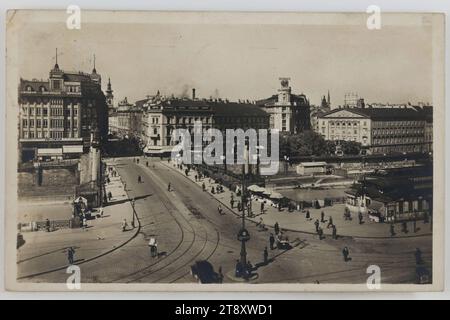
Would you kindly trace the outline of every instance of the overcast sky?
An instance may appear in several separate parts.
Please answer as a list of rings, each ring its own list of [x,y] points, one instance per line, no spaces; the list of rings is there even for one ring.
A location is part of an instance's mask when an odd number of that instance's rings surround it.
[[[19,28],[19,73],[22,78],[48,78],[48,72],[54,65],[55,47],[60,53],[58,60],[60,68],[67,71],[78,70],[88,72],[92,70],[92,56],[96,54],[96,70],[102,75],[104,90],[109,76],[112,83],[116,102],[126,96],[132,101],[144,98],[148,94],[154,94],[158,90],[167,95],[189,93],[194,86],[198,97],[218,96],[232,100],[243,99],[261,99],[276,93],[279,86],[279,77],[290,77],[293,93],[305,93],[313,104],[319,104],[321,96],[330,91],[332,105],[343,104],[345,92],[355,92],[367,102],[416,103],[421,101],[432,103],[432,66],[431,27],[385,27],[373,32],[362,26],[320,26],[259,24],[255,25],[156,24],[148,23],[125,24],[121,23],[85,23],[80,30],[68,30],[62,23],[28,23]]]

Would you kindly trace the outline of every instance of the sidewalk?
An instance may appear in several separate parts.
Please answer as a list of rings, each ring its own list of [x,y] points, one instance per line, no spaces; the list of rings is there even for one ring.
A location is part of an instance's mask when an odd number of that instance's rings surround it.
[[[260,214],[260,201],[252,200],[252,210],[256,217],[246,219],[259,224],[261,217],[265,226],[273,227],[277,221],[281,229],[312,234],[316,234],[314,223],[316,219],[321,220],[321,212],[323,211],[325,215],[325,222],[321,222],[319,226],[323,229],[324,235],[327,238],[332,236],[332,228],[327,228],[329,216],[331,216],[336,227],[338,237],[371,238],[389,238],[412,237],[428,235],[432,233],[430,224],[425,224],[421,221],[417,221],[416,226],[416,232],[413,231],[413,223],[408,221],[408,233],[401,232],[401,224],[395,224],[395,236],[391,237],[390,232],[390,225],[386,223],[378,223],[369,221],[368,216],[364,215],[363,223],[359,224],[358,218],[356,214],[352,214],[352,221],[345,221],[343,216],[345,205],[339,204],[319,209],[308,208],[310,215],[310,220],[306,219],[305,213],[295,210],[290,212],[285,208],[281,211],[271,206],[265,205],[264,214]],[[200,187],[204,181],[207,192],[210,193],[211,187],[218,185],[206,178],[199,182],[195,182],[195,171],[191,171],[187,177],[184,172],[173,166],[173,163],[169,164],[161,162],[166,166],[178,172],[195,183]],[[231,210],[230,200],[232,192],[224,187],[225,192],[218,194],[211,194],[226,207]],[[232,211],[237,215],[242,215],[236,208],[238,197],[234,193],[235,207]]]
[[[75,250],[74,260],[76,265],[96,258],[119,248],[135,237],[139,230],[139,228],[132,229],[130,222],[133,214],[133,210],[123,186],[122,180],[118,177],[110,177],[110,183],[106,185],[106,193],[111,192],[113,196],[110,203],[104,207],[103,214],[103,218],[96,218],[88,221],[88,228],[84,229],[80,228],[74,229],[62,229],[51,232],[40,231],[34,232],[27,232],[21,233],[25,242],[17,251],[17,260],[18,278],[27,277],[61,269],[65,269],[68,265],[67,248],[72,246]],[[128,223],[128,231],[122,232],[122,224],[124,218]],[[93,215],[99,212],[94,210]]]

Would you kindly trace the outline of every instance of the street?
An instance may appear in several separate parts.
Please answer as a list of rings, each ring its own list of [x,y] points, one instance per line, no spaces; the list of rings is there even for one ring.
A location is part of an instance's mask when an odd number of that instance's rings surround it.
[[[235,265],[240,253],[240,243],[237,239],[241,221],[239,217],[222,204],[224,214],[219,214],[217,209],[219,204],[215,197],[187,178],[181,172],[158,159],[142,158],[138,165],[132,158],[117,158],[113,162],[126,187],[129,199],[133,199],[140,226],[139,234],[121,247],[95,259],[80,264],[82,283],[179,283],[196,281],[190,274],[190,268],[196,261],[207,260],[213,267],[216,272],[221,268],[224,276],[223,283],[233,283]],[[418,247],[422,252],[426,268],[431,268],[432,236],[423,236],[393,239],[388,238],[372,239],[365,239],[354,237],[346,237],[336,240],[329,238],[320,240],[314,235],[306,233],[286,231],[292,246],[289,250],[270,249],[269,244],[269,235],[272,229],[262,231],[252,221],[245,224],[251,236],[247,244],[247,257],[255,267],[256,278],[251,283],[365,283],[369,275],[366,271],[369,265],[378,265],[381,269],[381,283],[415,283],[415,261],[414,252]],[[65,282],[67,278],[66,270],[59,270],[20,280],[26,281]],[[151,237],[156,238],[158,243],[158,257],[151,257],[148,244]],[[345,262],[342,256],[342,249],[348,246],[351,260]],[[269,251],[269,264],[263,265],[263,250],[267,246]],[[142,182],[138,183],[138,176],[142,176]],[[149,161],[150,165],[146,168],[145,161]],[[167,190],[170,182],[171,190]],[[131,214],[128,221],[132,221]]]

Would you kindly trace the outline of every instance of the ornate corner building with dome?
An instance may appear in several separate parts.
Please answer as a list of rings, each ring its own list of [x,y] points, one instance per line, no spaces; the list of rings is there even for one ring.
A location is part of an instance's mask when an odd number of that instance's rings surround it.
[[[280,89],[278,89],[278,94],[274,94],[269,98],[257,101],[256,104],[261,106],[270,116],[270,129],[276,129],[283,133],[295,134],[307,130],[311,129],[310,112],[310,104],[308,99],[303,93],[298,95],[293,93],[289,83],[290,78],[279,78],[280,82]]]

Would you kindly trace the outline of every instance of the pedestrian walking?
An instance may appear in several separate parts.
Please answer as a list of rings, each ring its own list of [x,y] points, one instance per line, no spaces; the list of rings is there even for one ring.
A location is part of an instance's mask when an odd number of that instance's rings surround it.
[[[267,263],[268,265],[268,251],[266,246],[263,253],[263,258],[265,266]]]
[[[272,233],[270,233],[269,240],[270,245],[270,249],[273,250],[274,248],[275,239]]]
[[[335,225],[332,225],[332,237],[335,241],[337,238],[337,230]]]
[[[391,223],[390,226],[390,231],[391,237],[395,236],[395,228],[393,223]]]
[[[325,222],[324,215],[325,217],[325,214],[323,210],[321,213],[321,218],[320,222],[323,222],[321,223]]]
[[[204,182],[202,184],[202,189],[204,193],[206,190],[206,186]]]
[[[150,252],[150,256],[153,257],[155,256],[155,249],[156,239],[152,237],[152,239],[151,237],[148,244]]]
[[[213,185],[211,188],[211,193],[214,194],[215,194],[215,189]]]
[[[349,259],[349,251],[348,247],[344,247],[344,250],[343,248],[342,252],[344,259],[344,260],[346,263]]]
[[[276,235],[278,235],[280,231],[279,225],[277,221],[274,225],[274,230]]]
[[[137,164],[139,164],[139,159],[137,159]]]
[[[103,218],[104,211],[103,207],[100,207],[99,212],[100,217]]]
[[[317,232],[319,236],[319,240],[322,240],[323,233],[323,229],[320,227],[319,227]]]
[[[363,215],[361,211],[359,211],[358,214],[359,224],[362,224],[363,222]]]
[[[74,247],[69,247],[67,251],[67,255],[69,264],[72,265],[74,263],[74,259],[75,251],[73,248]]]
[[[234,208],[234,200],[232,197],[230,200],[230,204],[232,209]]]
[[[264,202],[261,202],[261,204],[260,209],[262,215],[264,212]]]
[[[82,221],[83,227],[83,229],[86,229],[87,227],[87,220],[85,216],[83,218],[83,223]]]
[[[194,177],[196,183],[198,179],[198,176],[196,175]]]
[[[142,181],[142,179],[140,175],[138,175],[138,183],[141,183]]]
[[[218,211],[221,216],[223,211],[221,205],[219,203],[218,210]]]
[[[327,228],[331,228],[329,227],[333,226],[333,220],[331,216],[330,216],[328,221]]]
[[[45,225],[46,227],[46,231],[49,232],[50,232],[50,221],[47,217]]]
[[[316,219],[316,221],[314,223],[316,232],[318,232],[319,227],[320,223],[318,219]]]
[[[306,219],[309,220],[310,218],[310,213],[308,209],[306,212]]]
[[[146,167],[148,167],[149,163],[150,162],[146,161]]]
[[[124,233],[127,229],[128,225],[126,219],[123,219],[122,226],[122,230]]]
[[[171,184],[169,181],[168,186],[168,190],[170,193],[171,189]]]
[[[239,212],[242,211],[242,206],[241,201],[238,201],[237,206]]]

